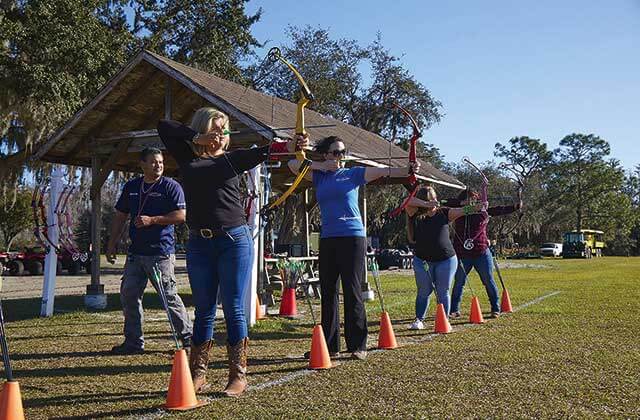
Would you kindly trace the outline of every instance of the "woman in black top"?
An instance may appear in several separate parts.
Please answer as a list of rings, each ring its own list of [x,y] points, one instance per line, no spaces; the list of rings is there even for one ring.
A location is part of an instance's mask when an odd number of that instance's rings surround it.
[[[450,239],[449,228],[449,223],[464,215],[481,209],[483,205],[454,208],[439,207],[435,190],[428,186],[420,189],[416,195],[409,203],[406,210],[408,215],[407,224],[409,242],[415,245],[413,265],[417,287],[417,292],[415,308],[416,317],[409,329],[424,329],[423,321],[428,308],[430,295],[435,290],[438,302],[444,305],[445,313],[449,314],[450,299],[449,290],[457,268],[457,257]]]
[[[201,108],[194,114],[190,127],[174,121],[161,120],[158,124],[158,133],[167,150],[178,163],[185,196],[187,211],[186,221],[190,229],[186,260],[195,309],[194,328],[190,358],[190,366],[196,391],[201,390],[206,383],[206,372],[213,334],[217,294],[220,289],[228,336],[229,381],[224,391],[226,395],[237,396],[243,393],[246,387],[247,335],[247,324],[244,311],[245,294],[249,288],[253,258],[253,245],[241,200],[239,176],[266,160],[270,146],[273,153],[294,152],[296,140],[257,148],[226,151],[229,144],[229,119],[225,114],[212,108]],[[297,146],[307,147],[307,140],[297,136]]]

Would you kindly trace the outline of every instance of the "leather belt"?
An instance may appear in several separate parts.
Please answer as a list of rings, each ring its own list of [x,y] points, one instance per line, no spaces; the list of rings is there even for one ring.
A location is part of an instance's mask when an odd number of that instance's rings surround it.
[[[209,239],[225,235],[226,237],[227,233],[223,229],[219,228],[202,228],[200,229],[189,229],[189,236],[193,235],[207,239]]]

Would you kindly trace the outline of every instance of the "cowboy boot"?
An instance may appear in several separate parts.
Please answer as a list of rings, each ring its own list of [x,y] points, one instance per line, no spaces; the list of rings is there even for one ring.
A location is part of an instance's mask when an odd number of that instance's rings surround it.
[[[247,386],[246,374],[247,370],[247,358],[248,338],[245,338],[234,346],[227,345],[229,372],[228,383],[223,392],[226,396],[233,397],[237,397],[244,393]]]
[[[195,392],[199,392],[208,387],[206,379],[206,373],[208,366],[210,349],[213,345],[213,340],[209,340],[199,345],[192,345],[189,357],[189,365],[191,372]]]

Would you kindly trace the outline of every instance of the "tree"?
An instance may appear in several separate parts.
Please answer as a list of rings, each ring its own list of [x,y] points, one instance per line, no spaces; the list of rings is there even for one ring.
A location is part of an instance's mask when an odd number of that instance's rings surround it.
[[[586,216],[598,214],[598,205],[603,194],[610,192],[621,191],[624,178],[623,171],[616,160],[605,161],[610,152],[610,146],[605,140],[592,134],[587,135],[574,133],[563,138],[560,142],[560,148],[554,152],[555,160],[550,173],[550,183],[551,197],[555,198],[554,202],[561,200],[575,209],[574,229],[581,230]],[[605,212],[611,210],[604,208]]]
[[[250,27],[259,19],[261,10],[252,16],[246,16],[244,9],[245,0],[189,0],[156,1],[138,0],[94,0],[88,1],[8,0],[0,3],[0,92],[0,168],[0,179],[16,181],[25,175],[25,163],[33,150],[56,128],[98,91],[126,60],[144,46],[182,62],[233,80],[240,80],[242,72],[239,63],[250,54],[250,48],[259,44],[250,33]],[[13,120],[25,129],[23,139],[8,134]],[[127,19],[127,10],[133,10],[133,21]]]
[[[524,136],[512,137],[505,145],[499,142],[495,144],[494,156],[503,161],[499,167],[503,178],[511,179],[511,187],[503,188],[503,193],[516,195],[508,190],[520,188],[525,208],[518,215],[497,218],[496,222],[491,225],[495,229],[494,236],[500,240],[500,246],[506,240],[515,241],[515,235],[520,233],[519,238],[530,237],[540,232],[542,225],[541,221],[546,220],[543,213],[542,199],[543,195],[540,185],[541,173],[552,159],[553,153],[547,149],[547,145],[540,140]],[[521,187],[518,182],[522,183]]]
[[[3,249],[8,251],[12,240],[20,233],[25,230],[33,227],[33,221],[31,217],[31,192],[27,190],[18,191],[15,195],[11,194],[5,189],[0,196],[0,231],[2,238]]]

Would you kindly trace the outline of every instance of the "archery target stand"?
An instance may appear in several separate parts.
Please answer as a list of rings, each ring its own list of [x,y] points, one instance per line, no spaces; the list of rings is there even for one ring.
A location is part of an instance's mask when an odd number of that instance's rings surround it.
[[[53,315],[54,309],[57,261],[57,253],[55,248],[58,246],[59,238],[59,231],[57,227],[58,222],[55,210],[57,202],[61,195],[63,183],[63,172],[60,165],[54,165],[51,177],[49,204],[47,218],[48,225],[47,230],[50,241],[55,246],[49,246],[47,254],[45,258],[41,308],[40,315],[43,317],[49,317]]]

